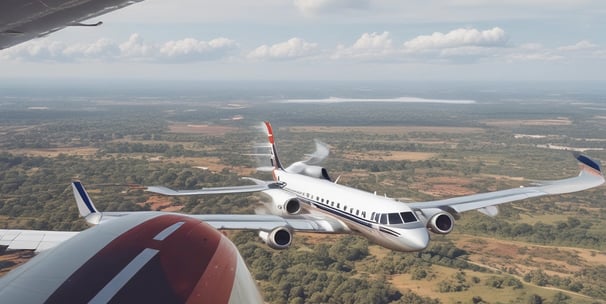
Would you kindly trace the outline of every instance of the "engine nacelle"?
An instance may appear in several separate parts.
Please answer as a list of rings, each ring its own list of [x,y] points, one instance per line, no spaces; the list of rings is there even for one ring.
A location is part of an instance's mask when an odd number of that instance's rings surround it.
[[[273,230],[269,232],[261,231],[259,233],[259,237],[271,248],[279,250],[287,249],[291,245],[292,241],[292,234],[288,228],[284,227],[278,227],[273,229]]]
[[[291,215],[298,214],[301,210],[301,205],[299,201],[296,196],[289,193],[283,190],[279,189],[271,189],[269,190],[265,190],[263,193],[267,195],[271,198],[273,209],[271,212],[278,215]]]
[[[434,233],[439,234],[446,234],[450,233],[453,229],[455,220],[452,215],[446,212],[441,212],[432,216],[427,225],[430,230]]]
[[[301,173],[307,176],[323,179],[331,181],[331,179],[328,173],[327,169],[324,168],[319,166],[312,166],[306,165]]]

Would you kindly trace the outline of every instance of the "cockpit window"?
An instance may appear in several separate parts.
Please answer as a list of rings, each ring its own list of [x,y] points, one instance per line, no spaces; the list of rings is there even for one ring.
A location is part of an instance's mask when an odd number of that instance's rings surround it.
[[[387,214],[381,214],[380,217],[380,224],[387,224]]]
[[[389,224],[402,224],[402,218],[401,218],[399,213],[389,213],[388,216],[389,220]]]
[[[402,220],[403,218],[405,224],[406,223],[414,222],[418,221],[416,217],[413,212],[401,212]]]

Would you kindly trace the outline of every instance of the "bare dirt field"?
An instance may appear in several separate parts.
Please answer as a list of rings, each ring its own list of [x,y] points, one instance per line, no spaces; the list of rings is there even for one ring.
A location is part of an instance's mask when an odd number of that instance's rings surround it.
[[[142,203],[137,203],[140,205],[149,205],[151,210],[156,211],[173,212],[177,212],[181,210],[184,206],[180,206],[173,205],[171,198],[165,196],[155,195],[151,195],[146,201]]]
[[[574,272],[591,265],[606,264],[606,254],[596,250],[555,246],[544,246],[520,242],[502,240],[466,235],[457,235],[453,237],[457,246],[465,250],[469,253],[469,260],[475,263],[501,270],[505,269],[509,272],[516,274],[522,274],[535,269],[540,269],[545,271],[551,275],[558,275],[562,277],[569,277]]]
[[[213,136],[221,136],[229,132],[233,132],[238,130],[238,128],[226,126],[222,126],[202,124],[172,124],[168,126],[169,132],[176,133],[201,134]]]
[[[489,126],[504,127],[527,126],[562,126],[571,125],[572,121],[566,117],[559,117],[554,119],[548,119],[526,120],[484,120],[480,122],[484,123]]]
[[[419,161],[431,159],[437,155],[436,153],[418,152],[394,151],[368,151],[363,153],[359,153],[355,152],[342,154],[343,158],[354,160],[390,160],[399,161],[404,160],[415,161]]]
[[[223,164],[219,158],[215,157],[205,157],[201,158],[195,157],[178,157],[174,158],[160,158],[156,161],[172,163],[188,164],[193,167],[203,170],[209,170],[213,172],[219,172],[223,170],[223,169],[227,169],[231,172],[235,172],[242,176],[250,176],[257,171],[255,168],[244,167],[238,166],[232,166]]]
[[[465,186],[472,184],[473,180],[469,178],[459,177],[449,177],[445,176],[443,177],[434,177],[425,179],[416,183],[411,184],[409,188],[415,189],[420,192],[430,195],[437,198],[446,197],[450,197],[474,194],[474,191]]]
[[[359,133],[385,135],[414,133],[416,132],[433,133],[465,134],[474,133],[482,133],[485,131],[481,128],[461,127],[443,127],[421,126],[369,126],[365,127],[351,126],[336,127],[316,126],[305,126],[301,127],[292,127],[288,129],[292,132],[305,132],[328,133],[349,133],[354,132]]]

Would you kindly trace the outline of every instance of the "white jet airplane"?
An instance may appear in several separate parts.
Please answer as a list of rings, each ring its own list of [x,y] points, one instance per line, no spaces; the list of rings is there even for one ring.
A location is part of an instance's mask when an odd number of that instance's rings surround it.
[[[599,186],[605,182],[599,163],[582,154],[574,154],[580,165],[581,172],[578,176],[560,180],[542,182],[537,185],[426,202],[402,202],[339,184],[331,180],[326,169],[315,165],[328,156],[328,148],[320,142],[316,142],[316,152],[304,161],[297,162],[285,168],[279,159],[273,130],[269,122],[265,122],[269,143],[273,180],[269,182],[252,179],[257,185],[208,188],[175,191],[165,187],[157,186],[147,187],[146,191],[173,196],[251,192],[259,191],[271,197],[272,213],[289,220],[299,219],[318,226],[318,232],[355,233],[363,236],[375,243],[394,250],[406,252],[423,250],[429,243],[429,231],[438,234],[449,234],[453,229],[455,220],[463,211],[476,210],[494,217],[498,212],[497,205],[505,203],[535,197],[575,192]],[[293,231],[299,230],[297,227],[286,225],[270,230],[261,231],[260,236],[271,248],[284,249],[291,244]]]

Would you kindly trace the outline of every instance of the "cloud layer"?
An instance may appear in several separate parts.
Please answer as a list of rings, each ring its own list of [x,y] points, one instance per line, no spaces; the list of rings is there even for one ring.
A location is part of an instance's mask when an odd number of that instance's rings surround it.
[[[158,63],[189,62],[221,59],[229,56],[240,48],[235,41],[225,38],[217,38],[206,41],[189,38],[157,44],[147,42],[138,34],[132,34],[126,41],[119,43],[105,38],[89,43],[78,43],[70,45],[62,42],[51,41],[47,38],[35,40],[0,51],[0,59],[9,61],[13,60],[22,61],[43,61],[66,62],[99,61],[140,61]]]
[[[467,29],[461,28],[453,30],[445,34],[439,32],[435,32],[431,35],[424,35],[418,36],[404,43],[404,48],[412,50],[441,49],[465,47],[473,46],[474,47],[498,47],[505,46],[507,39],[505,33],[505,31],[498,27],[494,27],[493,29],[480,31],[476,29]]]
[[[308,42],[303,39],[295,37],[288,40],[288,41],[271,45],[262,45],[256,48],[247,55],[248,58],[264,60],[275,60],[294,59],[306,57],[314,55],[317,52],[318,44]]]
[[[432,63],[467,64],[483,61],[506,63],[516,62],[565,60],[569,58],[590,58],[603,59],[606,53],[605,49],[587,39],[561,46],[547,47],[534,42],[517,44],[511,41],[509,36],[500,26],[487,29],[459,28],[448,31],[420,35],[408,38],[396,37],[389,32],[364,32],[349,44],[323,45],[298,37],[275,43],[245,46],[234,40],[222,37],[205,40],[187,38],[156,43],[147,41],[139,34],[133,34],[124,41],[118,42],[104,38],[88,43],[69,44],[47,38],[35,40],[4,50],[0,51],[0,61],[11,62],[67,62],[71,63],[94,62],[140,62],[152,64],[161,63],[178,63],[232,61],[243,63],[250,62],[285,61],[342,62]]]

